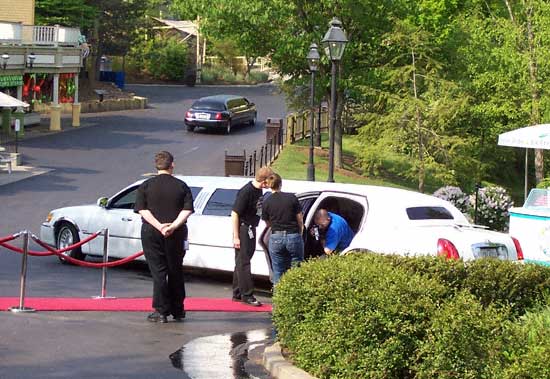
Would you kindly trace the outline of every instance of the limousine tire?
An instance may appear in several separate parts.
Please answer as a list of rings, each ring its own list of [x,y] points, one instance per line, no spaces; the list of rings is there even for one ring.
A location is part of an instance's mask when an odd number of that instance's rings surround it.
[[[187,131],[193,132],[195,128],[195,126],[191,125],[187,125],[186,127]]]
[[[256,124],[257,120],[257,116],[256,113],[249,123],[250,126],[254,126]]]
[[[79,242],[80,241],[78,233],[75,227],[69,223],[65,222],[61,224],[56,235],[56,247],[58,250]],[[80,260],[85,260],[85,254],[83,254],[81,248],[79,247],[64,253],[73,258]],[[68,263],[67,261],[58,256],[59,260],[63,263]]]
[[[226,127],[225,134],[229,135],[231,132],[231,130],[232,124],[230,119],[227,123]]]

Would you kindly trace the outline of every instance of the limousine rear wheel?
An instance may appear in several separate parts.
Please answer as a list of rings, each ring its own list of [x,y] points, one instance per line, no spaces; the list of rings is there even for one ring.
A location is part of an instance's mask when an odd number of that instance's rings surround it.
[[[76,229],[72,224],[65,222],[60,227],[56,237],[56,248],[59,250],[67,247],[79,242],[80,241],[78,233]],[[63,253],[75,259],[83,260],[85,257],[80,247],[67,251],[69,252]],[[62,263],[69,263],[60,257],[59,258]]]
[[[186,126],[187,130],[188,131],[193,132],[195,128],[196,127],[192,125],[188,125]]]
[[[250,126],[254,126],[256,124],[257,120],[257,115],[255,114],[253,118],[252,118],[250,122]]]
[[[231,121],[230,119],[227,123],[227,124],[226,128],[225,133],[229,135],[231,131]]]

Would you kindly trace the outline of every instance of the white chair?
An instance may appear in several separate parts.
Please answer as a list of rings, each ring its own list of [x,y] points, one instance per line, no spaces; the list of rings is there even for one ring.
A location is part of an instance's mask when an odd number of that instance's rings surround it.
[[[6,164],[9,175],[10,174],[12,173],[12,160],[10,155],[8,154],[4,154],[0,153],[0,163],[5,164]]]

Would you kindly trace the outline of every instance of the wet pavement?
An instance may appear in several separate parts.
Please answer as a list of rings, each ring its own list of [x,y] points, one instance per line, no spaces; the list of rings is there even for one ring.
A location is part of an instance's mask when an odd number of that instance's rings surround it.
[[[271,379],[270,375],[261,364],[261,353],[265,345],[271,343],[271,329],[262,329],[251,331],[217,335],[199,338],[190,342],[169,356],[174,367],[180,369],[193,379],[209,379],[213,378],[224,379]]]

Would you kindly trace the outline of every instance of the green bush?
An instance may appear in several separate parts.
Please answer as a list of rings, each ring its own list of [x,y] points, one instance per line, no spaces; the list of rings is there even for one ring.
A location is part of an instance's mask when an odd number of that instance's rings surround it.
[[[523,264],[518,262],[487,259],[480,259],[466,262],[450,260],[436,257],[404,257],[388,255],[380,258],[392,265],[403,269],[413,274],[425,275],[442,283],[450,292],[449,297],[463,290],[467,290],[475,296],[485,307],[493,304],[498,307],[510,308],[511,316],[521,315],[544,300],[550,290],[550,268],[533,264]]]
[[[251,71],[249,74],[249,79],[251,82],[258,83],[263,83],[267,82],[269,78],[269,74],[267,72],[257,71]]]
[[[442,306],[434,315],[425,337],[421,344],[417,354],[418,363],[415,367],[416,375],[418,379],[490,378],[494,377],[494,361],[500,359],[500,352],[502,348],[502,335],[507,316],[506,314],[492,306],[484,308],[473,295],[466,291],[462,291]]]
[[[369,377],[392,378],[408,378],[413,376],[410,371],[417,347],[429,325],[429,321],[445,291],[443,286],[428,278],[409,274],[402,270],[392,267],[373,255],[364,254],[309,262],[285,274],[275,291],[273,316],[281,342],[293,352],[293,360],[300,366],[319,378],[360,378]]]
[[[550,366],[547,360],[550,355],[550,308],[546,307],[533,312],[529,312],[517,322],[509,325],[507,336],[507,343],[503,355],[506,359],[505,363],[499,367],[501,371],[498,375],[499,378],[510,379],[550,378]]]
[[[175,38],[155,38],[141,43],[132,48],[128,58],[129,67],[134,71],[148,74],[156,79],[176,81],[183,81],[188,65],[188,52],[187,45],[181,43]]]
[[[433,257],[405,257],[367,253],[360,253],[323,260],[312,260],[285,274],[275,290],[273,316],[281,343],[288,348],[295,363],[319,378],[485,378],[518,364],[515,359],[509,363],[496,359],[506,346],[502,337],[503,327],[543,302],[550,286],[550,267],[496,260],[456,261]]]

